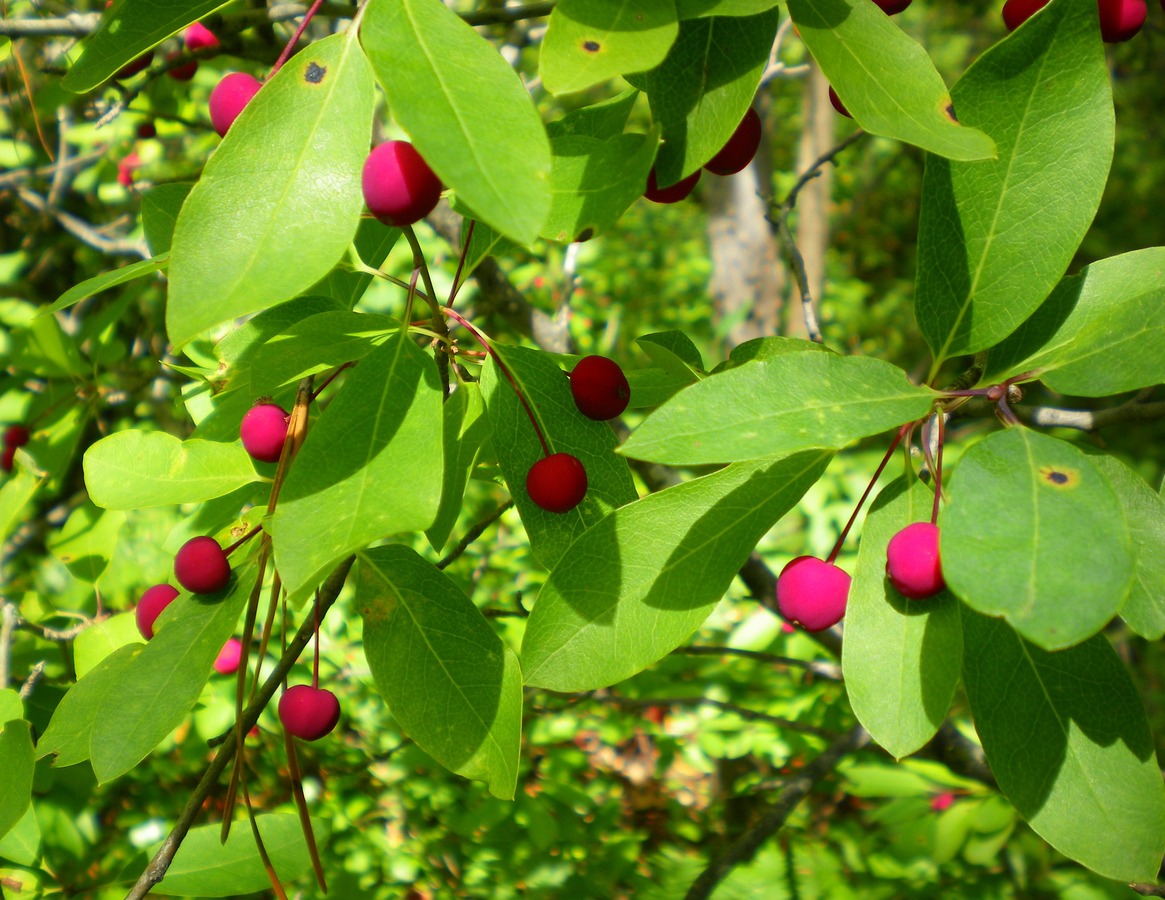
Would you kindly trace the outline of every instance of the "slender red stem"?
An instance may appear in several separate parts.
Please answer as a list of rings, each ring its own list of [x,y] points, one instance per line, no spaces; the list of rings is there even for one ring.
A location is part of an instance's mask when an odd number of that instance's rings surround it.
[[[228,556],[236,549],[244,543],[249,540],[262,529],[262,525],[257,525],[243,536],[224,550],[224,555]]]
[[[278,71],[290,56],[293,50],[317,11],[322,4],[324,0],[315,0],[304,16],[292,37],[273,66],[267,80]]]
[[[311,400],[315,401],[323,390],[337,377],[346,369],[356,365],[356,361],[348,361],[340,366],[328,376],[326,380],[316,389],[311,393]]]
[[[475,224],[476,220],[470,219],[461,251],[455,276],[450,290],[450,294],[447,303],[447,307],[452,307],[461,283],[461,277],[467,256],[469,246],[472,239]]]
[[[836,542],[826,562],[832,564],[839,553],[841,548],[863,505],[899,443],[913,423],[908,423],[900,427],[898,431],[857,504]]]
[[[319,623],[319,593],[317,589],[313,606],[314,642],[314,654],[312,684],[313,689],[318,689],[319,681],[320,646]]]

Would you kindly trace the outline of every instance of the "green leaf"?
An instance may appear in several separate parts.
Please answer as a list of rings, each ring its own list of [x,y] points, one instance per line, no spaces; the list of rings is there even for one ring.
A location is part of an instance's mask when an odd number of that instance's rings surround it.
[[[456,774],[487,782],[491,794],[502,799],[513,799],[517,780],[521,735],[522,681],[516,655],[498,636],[484,617],[451,579],[406,546],[392,545],[374,548],[361,554],[357,598],[364,620],[364,650],[376,685],[402,729],[424,750]]]
[[[1096,454],[1088,458],[1108,480],[1115,492],[1128,524],[1134,561],[1134,576],[1129,596],[1120,610],[1121,616],[1133,631],[1149,640],[1158,640],[1165,635],[1165,498],[1155,492],[1141,477],[1120,461],[1108,454]]]
[[[129,264],[86,280],[64,292],[52,305],[43,309],[39,315],[48,315],[71,306],[80,301],[99,293],[164,269],[168,262],[168,253],[163,253],[152,258]]]
[[[995,144],[987,134],[969,124],[961,103],[955,105],[959,119],[951,113],[951,96],[926,51],[877,6],[866,0],[789,0],[789,10],[802,39],[856,121],[870,133],[911,143],[939,156],[963,160],[981,160],[995,156]]]
[[[124,512],[99,509],[87,501],[74,509],[63,527],[50,535],[48,542],[49,549],[69,570],[74,576],[90,583],[96,583],[108,565],[117,545],[118,535],[125,520]]]
[[[544,87],[553,94],[569,93],[602,83],[624,73],[645,71],[659,65],[676,39],[678,28],[675,0],[560,0],[550,15],[547,30],[540,49],[539,70]]]
[[[575,538],[611,510],[637,498],[628,463],[613,453],[617,440],[609,424],[586,419],[577,409],[570,392],[568,376],[549,355],[528,349],[493,344],[527,400],[552,453],[568,452],[580,459],[587,473],[587,494],[579,505],[564,513],[547,512],[532,502],[524,489],[528,471],[544,454],[534,429],[512,386],[491,358],[482,369],[481,387],[492,429],[492,443],[537,560],[551,569]]]
[[[277,566],[288,591],[292,593],[315,582],[331,564],[376,539],[431,527],[438,511],[443,480],[441,387],[433,358],[417,347],[409,336],[399,333],[367,356],[347,376],[346,382],[310,431],[283,486],[279,504],[270,526]]]
[[[502,256],[513,250],[516,245],[482,221],[474,220],[473,232],[465,252],[465,263],[461,271],[461,279],[458,284],[462,285],[479,265],[489,256]],[[469,224],[467,219],[463,224],[461,235],[465,234]]]
[[[964,609],[964,684],[988,762],[1002,790],[1037,833],[1060,852],[1107,877],[1127,881],[1155,881],[1165,847],[1165,794],[1141,697],[1125,668],[1102,634],[1070,650],[1050,653],[1020,639],[1003,621],[986,618]]]
[[[1154,247],[1102,260],[1061,281],[1035,313],[1004,341],[989,351],[987,365],[992,383],[1034,369],[1042,381],[1058,392],[1081,396],[1105,396],[1165,382],[1165,297],[1162,273],[1165,269],[1165,248]]]
[[[238,823],[225,842],[220,842],[220,827],[218,823],[192,828],[185,837],[163,879],[155,888],[160,895],[196,897],[229,897],[269,890],[270,882],[258,853],[252,831]],[[273,867],[285,883],[311,871],[311,861],[298,815],[286,813],[261,813],[256,816],[256,822]],[[312,817],[312,827],[318,843],[324,847],[330,832],[330,820]],[[151,857],[162,847],[160,842],[147,851]]]
[[[839,448],[850,442],[925,416],[936,396],[928,388],[912,385],[899,367],[875,358],[809,352],[793,352],[747,363],[704,379],[678,393],[642,423],[618,451],[630,457],[674,465],[690,465],[731,462],[803,450],[814,447]]]
[[[929,521],[934,490],[915,479],[909,486],[900,478],[880,492],[863,525],[858,558],[846,610],[842,663],[847,693],[855,714],[876,742],[898,759],[915,752],[930,740],[945,720],[959,680],[962,653],[961,624],[957,600],[946,592],[924,600],[910,600],[901,596],[886,579],[886,552],[890,539],[910,522]]]
[[[392,113],[431,168],[480,218],[501,233],[527,246],[535,240],[550,209],[550,145],[537,110],[520,78],[494,47],[439,0],[373,0],[368,4],[360,35],[369,59],[386,93]]]
[[[212,156],[183,207],[175,229],[171,254],[167,327],[172,343],[180,348],[203,331],[230,319],[267,308],[296,296],[324,277],[346,253],[359,224],[363,201],[360,177],[369,148],[374,97],[372,74],[357,42],[355,29],[314,42],[291,59],[248,104]]]
[[[111,688],[99,695],[89,735],[89,755],[98,783],[107,783],[131,770],[180,724],[194,706],[213,669],[213,663],[227,640],[234,634],[242,609],[255,581],[255,566],[249,565],[233,576],[229,587],[213,595],[180,594],[159,616],[153,638],[133,657]]]
[[[176,182],[158,185],[143,192],[141,203],[141,216],[144,235],[148,246],[155,255],[168,254],[171,247],[174,229],[182,206],[195,183]]]
[[[353,243],[361,262],[372,268],[379,268],[403,233],[400,228],[390,227],[372,218],[362,218]],[[347,269],[342,263],[307,292],[333,297],[346,309],[351,309],[363,296],[373,279],[373,275],[365,271]]]
[[[552,141],[556,138],[572,135],[603,139],[622,134],[640,91],[631,89],[605,100],[571,111],[560,119],[551,122],[546,125],[547,132]]]
[[[31,501],[42,483],[41,479],[18,466],[5,480],[0,489],[0,543],[5,542],[11,533],[24,521],[21,517],[24,510]]]
[[[426,536],[434,550],[439,552],[444,546],[462,510],[465,488],[479,451],[489,436],[489,421],[485,414],[485,406],[478,386],[470,382],[460,385],[447,399],[442,408],[443,424],[444,474],[440,505],[433,525],[426,530]]]
[[[200,502],[221,496],[259,479],[251,459],[238,441],[228,444],[196,439],[182,441],[168,433],[128,430],[107,436],[89,447],[84,456],[85,483],[92,502],[105,509],[134,509],[191,502]]]
[[[610,228],[643,193],[656,152],[658,133],[654,130],[649,134],[620,134],[604,140],[583,136],[561,136],[553,139],[552,208],[540,234],[547,239],[563,242],[587,239]]]
[[[74,663],[77,677],[82,678],[96,667],[106,658],[122,647],[134,643],[142,643],[142,636],[138,630],[135,617],[131,610],[99,621],[84,629],[76,638],[73,645]]]
[[[778,11],[773,9],[754,16],[698,18],[680,22],[679,35],[664,61],[653,70],[627,78],[648,94],[653,119],[661,125],[664,142],[655,161],[659,186],[671,185],[695,171],[720,151],[739,125],[754,98],[769,57],[778,24]]]
[[[50,315],[35,315],[21,327],[13,327],[10,332],[11,345],[6,365],[20,371],[24,376],[37,375],[52,378],[62,377],[91,378],[91,367],[83,361],[74,341],[64,333],[56,318]]]
[[[10,721],[22,719],[24,715],[23,702],[18,691],[12,688],[1,688],[0,693],[0,727]]]
[[[18,719],[8,722],[0,728],[0,771],[5,775],[0,781],[0,839],[19,822],[30,805],[34,767],[34,749],[29,723]]]
[[[930,156],[926,162],[919,227],[916,317],[938,363],[952,355],[978,351],[993,345],[1017,328],[1042,302],[1066,270],[1099,205],[1112,158],[1114,122],[1110,80],[1093,0],[1057,0],[1003,41],[988,49],[966,72],[951,93],[962,122],[987,130],[998,144],[997,160],[961,163]]]
[[[30,805],[23,816],[0,841],[0,860],[21,866],[34,867],[40,858],[41,834],[34,808]],[[26,871],[20,874],[27,875]]]
[[[664,490],[618,509],[584,532],[559,561],[539,594],[525,631],[521,658],[526,684],[558,691],[584,691],[608,686],[638,673],[685,642],[713,610],[758,541],[822,475],[832,453],[812,451],[776,460],[769,459],[737,464],[710,475]]]
[[[983,439],[963,454],[950,486],[950,500],[942,513],[940,547],[947,586],[971,608],[987,615],[1003,616],[1023,637],[1051,651],[1075,645],[1096,633],[1115,616],[1129,593],[1133,572],[1129,530],[1118,499],[1106,477],[1072,444],[1017,426]]]
[[[669,331],[642,335],[634,341],[655,364],[672,374],[685,379],[690,383],[694,383],[706,370],[701,354],[689,337],[681,331]]]
[[[78,94],[85,93],[102,84],[126,64],[179,30],[227,4],[222,0],[122,0],[103,16],[99,29],[86,40],[84,52],[70,68],[60,84],[67,90]]]
[[[778,6],[779,0],[678,0],[677,4],[679,19],[686,19],[703,16],[752,16]]]

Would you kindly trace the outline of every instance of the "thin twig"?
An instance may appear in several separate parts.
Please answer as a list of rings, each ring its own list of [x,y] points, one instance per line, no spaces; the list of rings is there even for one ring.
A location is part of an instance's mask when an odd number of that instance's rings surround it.
[[[29,674],[20,688],[19,695],[21,700],[27,700],[32,694],[38,681],[42,677],[46,664],[46,660],[41,660],[34,665]]]
[[[135,241],[124,238],[109,238],[89,223],[63,210],[50,206],[44,198],[23,186],[17,186],[16,191],[21,200],[38,212],[52,217],[67,231],[87,245],[107,254],[133,255],[145,259],[150,259],[151,255],[144,240]]]
[[[767,663],[804,669],[818,676],[831,681],[842,681],[841,667],[836,664],[788,657],[762,652],[724,646],[689,645],[677,648],[673,653],[688,655],[717,656],[732,655]]]
[[[704,696],[636,698],[630,698],[615,694],[606,689],[583,695],[581,699],[590,698],[624,708],[638,709],[654,706],[711,706],[726,712],[734,713],[747,721],[760,721],[770,723],[780,728],[832,739],[836,737],[835,733],[810,725]]]
[[[435,565],[439,569],[444,569],[459,557],[495,522],[507,511],[513,507],[513,500],[505,502],[485,519],[470,528],[454,548]]]

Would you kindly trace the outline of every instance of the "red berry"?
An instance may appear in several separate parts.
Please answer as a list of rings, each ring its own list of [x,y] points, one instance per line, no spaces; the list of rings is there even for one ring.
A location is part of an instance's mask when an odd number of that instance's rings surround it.
[[[191,61],[167,70],[167,75],[174,80],[183,82],[190,81],[195,75],[199,66],[198,60],[191,60]],[[178,58],[180,54],[176,52],[167,55],[167,61],[169,62]]]
[[[1007,0],[1002,9],[1002,15],[1005,25],[1009,31],[1013,31],[1039,10],[1047,4],[1048,0]]]
[[[153,122],[143,122],[136,128],[136,134],[139,139],[151,139],[155,137],[157,133],[156,127]]]
[[[829,86],[828,93],[830,102],[838,113],[846,117],[852,118],[852,114],[848,110],[843,103],[833,87]]]
[[[551,512],[563,513],[577,506],[584,498],[587,488],[587,475],[582,463],[573,455],[560,452],[540,459],[529,470],[526,481],[526,490],[532,501],[541,508]]]
[[[148,640],[152,638],[154,633],[153,626],[156,620],[163,610],[179,595],[179,591],[168,583],[153,585],[144,592],[135,609],[135,619],[139,632]]]
[[[442,189],[441,182],[411,143],[404,141],[389,141],[374,148],[366,160],[362,174],[362,185],[365,202],[372,215],[386,224],[399,227],[411,225],[423,218],[437,205]]]
[[[12,425],[7,428],[4,435],[4,443],[6,447],[21,447],[27,445],[30,439],[30,433],[29,429],[22,425]]]
[[[249,74],[241,72],[234,72],[223,77],[211,92],[209,100],[209,113],[213,127],[220,137],[224,136],[240,113],[262,86],[261,82]]]
[[[627,379],[619,365],[606,357],[591,355],[581,359],[569,375],[572,396],[579,411],[589,418],[601,421],[617,418],[626,408],[630,398],[630,389]]]
[[[312,741],[319,739],[333,730],[339,720],[340,706],[334,694],[327,690],[303,684],[290,687],[281,697],[278,706],[278,715],[283,726],[288,733],[303,740]]]
[[[945,588],[939,552],[939,529],[935,524],[928,522],[918,522],[907,526],[894,535],[888,544],[886,571],[893,586],[905,597],[912,599],[924,599],[939,593]]]
[[[646,199],[655,203],[668,204],[680,202],[688,197],[694,189],[701,176],[701,170],[698,170],[675,184],[660,188],[657,183],[655,166],[649,173],[647,186],[644,195]]]
[[[12,472],[14,465],[14,459],[17,448],[14,446],[8,445],[0,453],[0,470],[7,472]]]
[[[776,584],[776,598],[780,614],[811,632],[823,631],[838,622],[844,617],[851,579],[848,574],[835,565],[811,556],[801,556],[790,561],[781,572]]]
[[[277,462],[280,458],[287,434],[289,414],[276,404],[266,403],[254,407],[245,414],[240,424],[240,435],[244,448],[252,458],[264,462]]]
[[[207,536],[200,536],[191,539],[184,544],[176,554],[174,568],[176,579],[183,588],[193,593],[214,593],[225,587],[229,581],[231,572],[230,565],[224,552],[215,539]]]
[[[227,675],[235,673],[240,665],[242,654],[242,643],[238,638],[232,637],[224,644],[214,663],[214,668],[217,673]]]
[[[219,40],[211,31],[198,21],[186,28],[183,34],[184,44],[187,50],[192,51],[219,46]]]
[[[136,152],[132,152],[117,162],[117,182],[124,187],[129,188],[133,186],[134,182],[134,173],[141,165],[141,159]]]
[[[750,107],[729,140],[715,156],[705,164],[703,168],[717,175],[725,176],[734,174],[744,169],[753,159],[759,147],[762,134],[761,120],[756,110]]]
[[[1099,0],[1098,9],[1102,38],[1105,42],[1114,43],[1127,41],[1137,34],[1143,25],[1147,15],[1147,6],[1145,0]]]
[[[142,71],[148,67],[153,60],[155,51],[151,49],[128,63],[115,73],[114,79],[126,79]]]
[[[873,0],[873,2],[887,14],[892,15],[898,14],[910,6],[911,0]]]

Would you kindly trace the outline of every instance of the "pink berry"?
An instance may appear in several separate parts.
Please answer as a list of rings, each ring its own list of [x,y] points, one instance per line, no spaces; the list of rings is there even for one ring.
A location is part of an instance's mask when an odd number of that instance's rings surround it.
[[[227,675],[235,673],[240,665],[242,654],[242,643],[238,638],[232,637],[224,644],[214,663],[214,668],[217,673]]]
[[[198,60],[190,60],[190,61],[167,70],[166,74],[174,80],[184,82],[192,80],[200,66]],[[167,62],[171,62],[179,57],[179,53],[175,52],[167,55]]]
[[[280,458],[287,434],[289,413],[276,404],[266,403],[254,407],[245,414],[240,424],[240,436],[244,447],[252,458],[264,462],[277,462]]]
[[[151,49],[128,63],[115,73],[114,78],[121,80],[131,77],[147,68],[153,60],[155,51]]]
[[[616,418],[626,409],[630,398],[630,388],[626,377],[618,364],[604,356],[592,355],[580,360],[570,374],[570,386],[572,395],[578,410],[591,419],[602,421]]]
[[[1098,9],[1102,38],[1105,42],[1114,43],[1127,41],[1137,34],[1143,25],[1147,15],[1147,6],[1145,0],[1099,0]]]
[[[1007,0],[1002,9],[1002,15],[1005,25],[1009,31],[1013,31],[1039,10],[1047,4],[1048,0]]]
[[[551,512],[563,513],[577,506],[584,498],[587,488],[587,474],[580,460],[568,453],[556,453],[538,460],[529,470],[526,481],[526,490],[532,501],[541,508]]]
[[[888,15],[895,15],[903,11],[910,6],[911,0],[874,0],[872,1]]]
[[[801,556],[790,561],[781,572],[776,584],[776,598],[780,614],[811,632],[823,631],[838,622],[844,617],[851,579],[848,574],[835,565],[811,556]]]
[[[6,447],[22,447],[28,444],[31,436],[28,428],[22,425],[12,425],[7,428],[4,434],[4,443]]]
[[[668,204],[680,202],[691,194],[700,178],[702,170],[698,170],[675,184],[660,188],[657,183],[656,170],[654,165],[649,174],[647,186],[643,196],[650,201],[662,204]]]
[[[209,113],[213,127],[220,137],[224,136],[240,113],[262,86],[261,82],[249,74],[241,72],[233,72],[223,77],[211,92],[209,100]]]
[[[732,175],[746,168],[755,156],[760,144],[762,133],[761,120],[756,110],[750,107],[731,137],[717,154],[702,167],[714,174],[722,176]]]
[[[886,571],[893,586],[905,597],[912,599],[925,599],[942,591],[945,587],[939,553],[939,529],[935,524],[928,522],[917,522],[905,527],[892,537],[888,545]]]
[[[340,706],[334,694],[327,690],[302,684],[290,687],[281,697],[278,706],[279,719],[288,733],[303,740],[314,741],[324,736],[333,730],[339,720]]]
[[[176,579],[183,588],[193,593],[214,593],[224,588],[229,581],[231,572],[229,563],[223,550],[215,539],[207,536],[199,536],[191,539],[184,544],[176,554],[174,568]]]
[[[186,50],[195,51],[206,48],[211,48],[219,46],[219,40],[211,31],[199,22],[195,22],[183,31],[183,39]]]
[[[936,812],[940,812],[944,811],[952,806],[955,800],[955,793],[948,791],[936,795],[931,799],[930,804],[932,811]]]
[[[117,182],[124,187],[129,188],[133,186],[134,182],[134,174],[141,165],[141,159],[135,150],[117,162]]]
[[[135,618],[138,629],[142,636],[148,640],[152,638],[154,633],[153,627],[156,620],[163,610],[179,595],[179,591],[168,583],[153,585],[144,592],[135,609]]]
[[[362,174],[362,185],[365,202],[372,215],[386,224],[399,227],[411,225],[423,218],[437,205],[443,185],[411,143],[404,141],[389,141],[374,148],[365,161]]]

